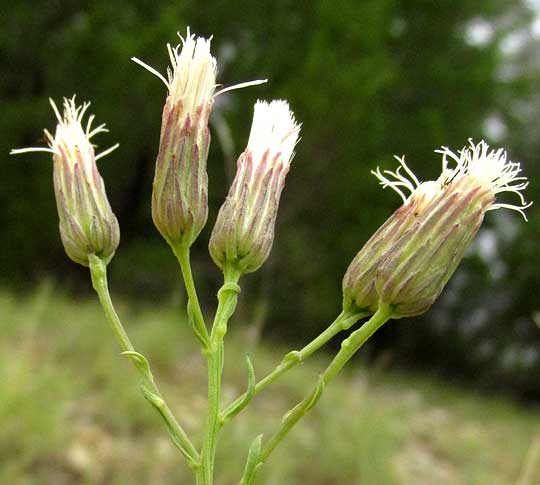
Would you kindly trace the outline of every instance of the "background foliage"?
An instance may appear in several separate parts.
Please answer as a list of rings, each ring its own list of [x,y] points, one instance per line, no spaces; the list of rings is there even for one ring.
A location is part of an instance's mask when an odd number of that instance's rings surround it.
[[[214,48],[220,67],[219,81],[226,85],[267,76],[270,83],[218,98],[212,121],[213,139],[209,163],[211,209],[209,223],[193,250],[201,294],[212,296],[220,276],[207,255],[206,244],[211,227],[234,172],[234,164],[247,139],[254,100],[286,97],[303,125],[302,137],[282,201],[272,257],[261,272],[246,279],[243,301],[256,301],[241,308],[241,320],[261,328],[269,336],[305,341],[328,323],[339,309],[341,277],[353,255],[400,203],[394,193],[383,192],[369,172],[377,166],[394,168],[393,154],[404,154],[421,179],[435,178],[441,166],[433,150],[443,144],[458,149],[471,137],[507,147],[512,159],[521,161],[531,182],[527,197],[536,201],[539,190],[539,82],[537,4],[532,1],[407,0],[219,1],[53,1],[41,4],[25,0],[3,6],[6,13],[0,33],[0,57],[3,67],[0,79],[2,178],[0,186],[0,224],[3,234],[0,268],[4,283],[22,291],[50,273],[63,285],[77,292],[90,290],[86,272],[67,261],[59,241],[51,181],[51,162],[43,156],[7,157],[9,148],[44,144],[40,129],[55,125],[47,99],[77,94],[80,100],[91,100],[98,122],[107,122],[111,133],[96,139],[104,147],[119,141],[122,147],[99,164],[121,226],[123,242],[111,266],[113,291],[162,302],[179,288],[176,264],[151,223],[149,201],[165,88],[159,81],[128,60],[133,54],[163,71],[167,62],[165,43],[177,43],[174,34],[190,25],[194,33],[214,36]],[[394,322],[381,331],[370,354],[386,364],[419,366],[486,386],[504,386],[520,397],[540,398],[540,343],[538,294],[540,215],[534,205],[525,225],[515,213],[491,212],[469,255],[434,308],[422,319]]]
[[[14,298],[13,292],[0,290],[0,311],[10,316],[8,321],[0,319],[0,423],[0,483],[22,485],[172,485],[191,483],[191,473],[164,432],[161,421],[137,392],[138,378],[118,351],[106,325],[101,325],[102,311],[96,300],[74,298],[46,281],[24,298]],[[374,484],[387,485],[416,484],[535,485],[540,483],[540,409],[526,408],[499,396],[484,396],[408,372],[385,371],[352,365],[324,391],[324,397],[305,420],[301,422],[261,470],[257,484],[308,485]],[[203,385],[207,371],[187,322],[179,318],[182,308],[177,304],[159,308],[152,304],[117,301],[119,312],[128,319],[131,337],[150,360],[163,392],[196,444],[201,442],[201,417],[207,408]],[[331,356],[320,353],[309,359],[253,401],[222,434],[217,459],[217,485],[237,485],[251,440],[260,432],[270,437],[285,412],[304,395],[307,386],[329,362]],[[224,399],[228,402],[245,390],[246,378],[242,355],[250,345],[248,335],[234,327],[227,340]],[[270,372],[289,348],[281,345],[261,345],[251,353],[258,376]]]

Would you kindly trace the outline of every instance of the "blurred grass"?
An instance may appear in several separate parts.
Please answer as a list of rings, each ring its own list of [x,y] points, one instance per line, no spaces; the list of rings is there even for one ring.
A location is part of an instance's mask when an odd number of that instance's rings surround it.
[[[52,284],[44,284],[30,296],[22,298],[0,290],[0,483],[21,485],[62,484],[191,484],[191,476],[165,435],[158,418],[138,394],[136,375],[118,353],[97,303],[92,300],[75,300],[62,295]],[[314,411],[272,456],[260,476],[260,485],[405,484],[513,484],[521,477],[520,485],[540,484],[540,470],[525,464],[540,433],[540,409],[526,409],[505,400],[476,395],[416,376],[369,371],[356,365],[330,386]],[[198,443],[200,422],[205,408],[205,369],[192,337],[183,322],[179,305],[170,305],[163,308],[121,304],[117,307],[137,349],[148,357],[165,397]],[[250,440],[261,432],[270,435],[284,411],[296,402],[323,367],[328,356],[314,356],[264,393],[224,431],[218,458],[218,485],[236,485]],[[247,339],[232,323],[227,349],[225,396],[228,402],[244,389],[246,378],[243,363]],[[259,377],[276,364],[287,349],[264,344],[251,353]]]

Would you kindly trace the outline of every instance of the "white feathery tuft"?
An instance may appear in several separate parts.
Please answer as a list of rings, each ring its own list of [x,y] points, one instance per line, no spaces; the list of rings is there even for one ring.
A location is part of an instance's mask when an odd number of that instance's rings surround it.
[[[460,150],[457,154],[447,147],[443,147],[435,152],[442,154],[442,173],[436,181],[426,182],[421,183],[411,170],[407,166],[403,158],[395,157],[401,165],[396,171],[385,170],[381,172],[379,168],[372,172],[379,180],[383,188],[390,187],[400,195],[404,203],[408,203],[412,195],[421,192],[431,197],[460,177],[472,177],[482,186],[492,191],[494,196],[499,193],[510,192],[517,195],[519,199],[519,204],[504,203],[495,201],[487,210],[505,208],[517,211],[527,220],[524,210],[533,204],[526,202],[522,192],[528,185],[527,178],[519,175],[522,169],[519,163],[509,161],[505,150],[501,148],[496,150],[490,148],[488,144],[483,140],[476,144],[469,138],[469,145]],[[450,167],[448,162],[453,162],[455,167]],[[411,193],[406,195],[404,189]],[[406,174],[401,173],[402,168]]]
[[[269,103],[260,100],[255,103],[253,120],[248,142],[247,149],[251,154],[255,165],[259,164],[267,151],[271,161],[278,155],[282,163],[289,165],[292,159],[295,146],[298,140],[300,126],[296,121],[287,101],[283,100],[275,100]]]
[[[217,96],[229,91],[267,82],[267,79],[244,82],[216,91],[217,63],[210,51],[212,37],[207,39],[202,37],[196,38],[190,31],[189,26],[185,38],[178,34],[182,42],[174,47],[170,44],[166,44],[171,65],[167,69],[167,78],[157,70],[138,58],[132,56],[131,60],[140,65],[160,79],[167,88],[173,104],[182,101],[184,112],[188,113]]]
[[[63,98],[63,114],[61,114],[54,101],[49,97],[49,101],[58,121],[54,137],[48,130],[44,130],[48,143],[49,147],[31,147],[11,150],[9,154],[19,154],[31,152],[47,152],[58,155],[64,153],[67,157],[68,163],[78,159],[77,153],[80,153],[83,160],[83,170],[91,170],[92,166],[92,161],[86,157],[94,157],[94,146],[90,141],[92,137],[99,133],[109,132],[104,123],[92,129],[92,124],[94,120],[94,115],[89,116],[85,127],[81,124],[85,114],[91,103],[86,102],[81,105],[77,106],[75,102],[76,97],[75,95],[71,98]],[[105,150],[94,158],[94,160],[101,158],[115,150],[119,145],[117,144]]]

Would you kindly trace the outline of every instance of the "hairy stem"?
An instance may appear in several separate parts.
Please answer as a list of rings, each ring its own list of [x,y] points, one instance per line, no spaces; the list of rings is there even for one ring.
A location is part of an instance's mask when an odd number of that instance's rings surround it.
[[[220,409],[221,387],[224,358],[224,338],[227,331],[228,321],[234,312],[237,304],[237,298],[240,288],[237,283],[240,274],[233,271],[224,271],[224,283],[218,293],[218,305],[206,353],[208,370],[208,412],[206,422],[206,429],[203,446],[201,453],[201,465],[197,483],[201,485],[213,485],[215,455],[218,436],[221,425],[219,417]]]
[[[180,450],[188,460],[191,467],[196,469],[199,465],[199,455],[185,431],[177,421],[156,385],[147,360],[142,354],[136,352],[114,308],[108,288],[106,265],[104,261],[92,254],[89,258],[89,265],[93,287],[97,293],[107,320],[119,345],[124,353],[133,363],[141,378],[141,390],[145,398],[159,413],[167,426],[167,430],[173,442]]]

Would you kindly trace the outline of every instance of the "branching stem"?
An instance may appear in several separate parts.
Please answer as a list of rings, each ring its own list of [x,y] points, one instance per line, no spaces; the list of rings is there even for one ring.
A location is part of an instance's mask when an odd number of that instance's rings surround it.
[[[317,337],[299,351],[295,351],[289,352],[275,369],[257,383],[252,390],[243,394],[227,407],[222,414],[221,419],[222,423],[225,423],[241,412],[251,401],[255,396],[262,391],[282,375],[292,368],[303,361],[323,346],[336,335],[342,331],[347,330],[359,320],[367,314],[361,313],[355,313],[342,311],[330,326]]]
[[[141,390],[145,398],[156,410],[164,421],[171,439],[187,459],[192,468],[197,469],[200,464],[200,456],[185,431],[178,422],[164,399],[155,382],[147,360],[142,354],[136,352],[114,308],[108,288],[106,265],[104,261],[97,256],[92,255],[88,258],[93,287],[97,293],[107,320],[119,345],[124,353],[133,363],[141,378]]]
[[[351,333],[349,337],[343,341],[340,350],[320,377],[317,386],[299,403],[289,411],[285,415],[278,430],[270,439],[260,452],[258,469],[268,458],[276,447],[287,435],[301,418],[307,414],[318,401],[321,396],[324,389],[343,368],[345,365],[365,342],[387,321],[391,318],[391,311],[387,308],[380,308],[372,317],[357,330]],[[253,477],[243,477],[241,483],[252,483]]]

